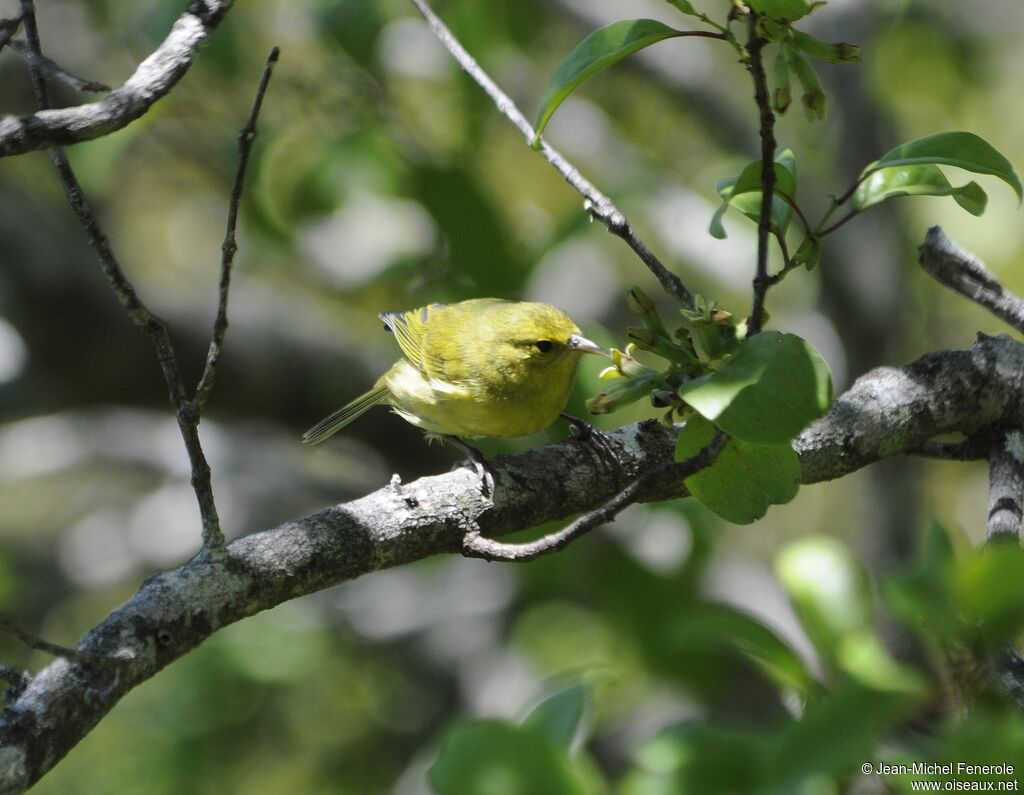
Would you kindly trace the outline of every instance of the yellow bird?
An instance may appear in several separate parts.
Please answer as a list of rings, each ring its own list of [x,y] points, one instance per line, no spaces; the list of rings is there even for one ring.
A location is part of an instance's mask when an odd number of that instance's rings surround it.
[[[434,304],[406,312],[392,312],[379,315],[389,331],[393,332],[403,355],[370,389],[304,433],[303,442],[319,444],[375,405],[388,405],[403,418],[433,436],[441,436],[469,454],[485,485],[490,485],[479,453],[456,437],[519,437],[537,432],[556,422],[567,402],[580,356],[584,353],[608,355],[604,349],[584,336],[568,314],[548,304],[480,298],[449,305]]]

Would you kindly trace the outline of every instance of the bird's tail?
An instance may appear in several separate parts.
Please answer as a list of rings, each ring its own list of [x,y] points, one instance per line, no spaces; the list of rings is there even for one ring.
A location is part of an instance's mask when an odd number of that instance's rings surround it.
[[[356,398],[321,421],[304,433],[303,442],[307,444],[319,444],[346,426],[373,406],[387,403],[390,396],[390,391],[387,386],[381,384]]]

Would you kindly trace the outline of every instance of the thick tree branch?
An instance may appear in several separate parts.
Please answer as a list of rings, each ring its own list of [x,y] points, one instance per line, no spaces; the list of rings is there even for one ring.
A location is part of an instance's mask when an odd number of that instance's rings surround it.
[[[585,200],[584,207],[591,216],[604,224],[608,231],[625,241],[660,282],[663,288],[687,307],[692,308],[694,304],[693,295],[676,274],[669,270],[637,235],[622,212],[608,198],[559,152],[541,138],[538,151]],[[536,136],[534,128],[511,99],[490,77],[461,44],[425,0],[412,0],[436,36],[464,70],[484,91],[494,103],[499,112],[512,122],[531,146]]]
[[[614,461],[598,455],[592,446],[571,441],[491,462],[498,481],[493,501],[481,499],[476,476],[467,469],[383,488],[365,497],[232,542],[221,560],[200,556],[174,570],[150,577],[133,597],[84,636],[75,648],[120,663],[96,669],[60,658],[39,672],[0,717],[0,792],[20,791],[34,782],[61,759],[127,692],[228,624],[288,600],[375,571],[443,553],[460,553],[468,531],[492,538],[598,508],[646,472],[661,470],[636,497],[640,500],[659,500],[686,495],[680,478],[671,474],[676,432],[651,420],[613,432]],[[958,432],[971,436],[1020,413],[1024,383],[1024,347],[1006,336],[983,337],[969,349],[932,353],[903,368],[881,368],[865,375],[795,441],[805,484],[840,477],[881,458],[916,448],[935,435]]]
[[[173,26],[169,34],[157,49],[138,66],[134,74],[123,84],[98,101],[68,108],[42,109],[31,116],[0,116],[0,157],[90,140],[121,129],[147,112],[154,103],[167,94],[189,68],[199,47],[222,20],[233,4],[233,0],[192,0]]]
[[[1019,331],[1024,333],[1024,299],[1006,290],[979,260],[961,249],[946,236],[941,227],[935,226],[928,230],[924,244],[920,248],[919,262],[923,269],[944,285],[987,309]]]

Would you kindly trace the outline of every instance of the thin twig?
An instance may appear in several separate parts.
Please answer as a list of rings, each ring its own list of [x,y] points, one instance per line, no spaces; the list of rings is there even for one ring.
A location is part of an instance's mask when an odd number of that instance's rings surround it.
[[[257,133],[256,124],[274,67],[278,60],[280,52],[278,47],[274,47],[268,55],[248,119],[238,136],[239,158],[229,204],[225,238],[221,248],[222,254],[220,274],[218,308],[203,373],[197,387],[194,401],[197,413],[201,414],[208,400],[212,390],[228,324],[227,309],[233,261],[237,250],[236,233],[238,211],[243,191],[246,172],[253,144]]]
[[[50,58],[35,52],[28,45],[17,40],[11,40],[9,44],[11,48],[19,53],[31,64],[45,75],[61,81],[80,92],[107,92],[111,90],[109,86],[100,82],[79,77],[66,70]]]
[[[1022,518],[1022,500],[1024,496],[1024,435],[1017,429],[1005,433],[990,449],[988,454],[989,472],[989,498],[987,520],[987,534],[989,542],[999,538],[1020,539]]]
[[[198,434],[198,416],[186,393],[166,324],[149,310],[142,301],[111,250],[108,239],[100,226],[62,149],[53,147],[49,152],[69,202],[89,238],[90,244],[98,257],[104,274],[132,322],[149,338],[155,349],[169,392],[169,396],[190,461],[192,486],[198,501],[203,529],[202,533],[204,549],[216,554],[224,549],[224,541],[214,500],[210,471]],[[33,52],[40,53],[40,43],[35,20],[33,0],[20,0],[27,43]],[[49,107],[49,98],[44,79],[35,62],[30,61],[30,73],[38,104],[43,109]]]
[[[29,647],[56,656],[64,658],[85,666],[95,666],[109,663],[113,660],[83,650],[75,649],[47,641],[32,634],[22,629],[5,616],[0,616],[0,631],[4,631],[12,635]]]
[[[974,437],[958,442],[948,442],[928,441],[915,448],[906,451],[908,455],[915,455],[930,459],[957,461],[962,462],[984,460],[988,455],[988,451],[992,445],[991,437],[987,434],[982,436]]]
[[[180,0],[186,7],[176,20],[167,36],[147,58],[141,62],[124,83],[99,100],[62,108],[41,110],[31,115],[22,116],[8,115],[0,116],[0,157],[72,144],[106,135],[126,126],[143,115],[172,89],[190,67],[200,46],[223,19],[232,6],[233,0],[193,0],[187,4]]]
[[[693,295],[678,276],[667,268],[639,238],[623,214],[610,199],[588,180],[560,153],[541,138],[538,151],[585,200],[584,208],[594,218],[602,222],[609,231],[627,243],[659,281],[663,288],[690,309],[694,304]],[[486,73],[433,11],[425,0],[412,0],[436,36],[464,70],[484,91],[492,100],[500,113],[513,123],[531,146],[536,136],[534,128],[514,103]]]
[[[862,212],[856,209],[851,211],[840,219],[829,226],[819,230],[815,233],[819,237],[823,237],[837,230],[856,217]]]
[[[920,248],[919,263],[923,269],[941,283],[987,309],[1019,331],[1024,332],[1024,299],[1005,289],[980,261],[961,249],[948,238],[940,227],[934,226],[928,230],[924,244]]]
[[[22,16],[19,15],[12,18],[0,20],[0,52],[9,43],[22,23]]]
[[[772,211],[776,178],[774,164],[776,143],[774,133],[775,118],[770,102],[766,75],[763,63],[762,52],[768,41],[757,33],[757,15],[752,11],[748,18],[749,32],[747,48],[748,54],[748,69],[753,79],[755,102],[759,110],[762,172],[761,180],[762,197],[758,225],[758,242],[756,272],[753,282],[753,298],[751,312],[748,322],[748,335],[756,334],[761,330],[765,312],[765,298],[771,283],[767,267],[769,239],[771,233]]]
[[[669,477],[682,481],[711,464],[724,446],[728,437],[719,430],[709,444],[692,457],[682,462],[669,464],[646,472],[636,479],[601,506],[579,517],[564,528],[534,541],[520,544],[502,542],[482,536],[477,528],[466,533],[463,539],[462,552],[466,557],[477,557],[492,561],[525,562],[562,549],[573,541],[599,526],[613,520],[619,513],[642,496],[652,482]]]

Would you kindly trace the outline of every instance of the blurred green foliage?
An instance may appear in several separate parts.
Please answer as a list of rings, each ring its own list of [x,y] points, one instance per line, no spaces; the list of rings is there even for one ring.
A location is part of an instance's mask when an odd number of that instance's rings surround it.
[[[933,462],[920,479],[921,510],[898,517],[915,553],[894,561],[869,472],[806,490],[751,528],[732,529],[692,502],[630,508],[612,528],[521,569],[450,558],[377,574],[232,626],[131,694],[34,791],[41,793],[372,793],[481,792],[619,792],[629,795],[735,792],[838,793],[853,785],[908,792],[910,777],[858,780],[861,763],[916,761],[1024,764],[1024,722],[998,693],[976,691],[970,651],[998,654],[1021,629],[1021,562],[1017,551],[967,552],[983,531],[987,480],[983,466]],[[138,123],[69,152],[130,276],[171,327],[186,374],[198,376],[214,311],[216,272],[236,143],[267,50],[279,44],[283,55],[264,108],[245,201],[227,347],[204,435],[227,532],[247,533],[381,486],[396,469],[405,480],[446,468],[452,459],[388,412],[371,413],[325,449],[302,449],[300,431],[363,389],[397,356],[375,313],[478,295],[537,298],[565,307],[598,342],[618,345],[630,318],[621,294],[634,284],[659,297],[659,286],[622,243],[589,222],[578,197],[512,130],[401,0],[252,0],[235,6],[178,87]],[[199,543],[184,459],[151,351],[122,316],[67,209],[46,157],[40,152],[0,163],[0,600],[20,623],[55,641],[71,642],[132,592],[149,572],[183,562]],[[728,240],[712,241],[706,231],[720,200],[715,183],[742,170],[757,151],[749,84],[731,49],[714,42],[669,40],[658,58],[635,58],[589,81],[552,116],[546,136],[616,201],[668,265],[739,318],[747,311],[753,259],[751,228],[736,212],[725,217]],[[832,193],[898,142],[944,130],[972,129],[1018,165],[1024,161],[1016,0],[952,4],[879,0],[816,11],[807,29],[826,42],[857,38],[863,65],[822,68],[831,120],[812,127],[790,112],[778,133],[801,161],[800,196],[821,216]],[[896,245],[864,257],[859,246],[883,239],[870,230],[832,242],[814,273],[797,272],[771,294],[772,325],[808,338],[831,365],[839,392],[855,375],[849,363],[896,363],[1003,328],[993,319],[912,271],[913,247],[934,222],[983,258],[1011,290],[1023,291],[1024,229],[1010,201],[995,201],[976,219],[946,200],[886,205]],[[680,25],[670,4],[618,2],[438,0],[437,10],[469,49],[525,110],[535,108],[556,65],[589,32],[617,18],[651,16]],[[183,2],[69,0],[38,5],[44,47],[73,71],[117,85],[165,34]],[[34,107],[24,65],[7,49],[0,56],[1,111],[26,114]],[[845,266],[878,314],[843,327],[836,272]],[[598,390],[600,362],[584,362],[570,412]],[[34,670],[47,661],[1,638],[0,660]],[[641,402],[598,422],[609,427],[660,413]],[[557,428],[526,442],[489,443],[488,453],[538,445],[565,433]],[[876,260],[901,279],[895,302],[869,266]],[[885,350],[857,348],[874,329],[888,341]],[[844,134],[874,145],[867,158],[851,151]],[[58,103],[81,99],[56,88]]]

